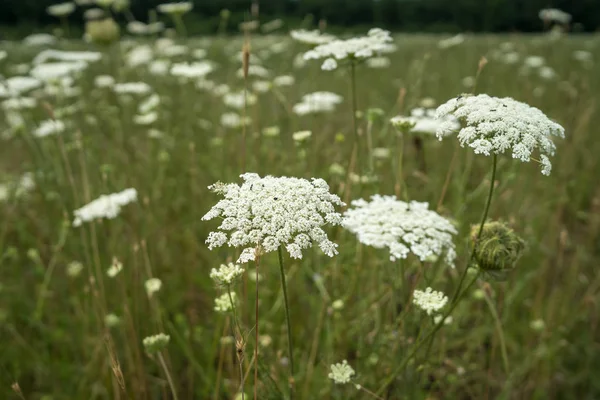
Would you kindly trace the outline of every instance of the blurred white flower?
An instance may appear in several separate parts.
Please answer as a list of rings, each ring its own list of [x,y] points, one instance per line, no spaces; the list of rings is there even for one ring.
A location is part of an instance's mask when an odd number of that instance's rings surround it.
[[[16,110],[31,109],[37,107],[37,101],[35,98],[27,97],[15,97],[10,99],[2,101],[2,107],[5,111],[12,110]]]
[[[145,281],[145,287],[148,297],[152,297],[154,294],[160,290],[162,286],[162,282],[160,279],[156,278],[152,278]]]
[[[39,138],[61,133],[65,130],[65,126],[63,122],[59,120],[48,119],[41,122],[37,129],[33,133],[34,136]]]
[[[113,89],[115,93],[120,94],[137,94],[141,95],[151,93],[152,89],[147,83],[143,82],[130,82],[126,83],[118,83],[114,84]]]
[[[113,278],[117,275],[122,271],[123,267],[122,263],[117,259],[113,257],[113,261],[111,265],[108,269],[107,271],[107,275],[111,278]]]
[[[322,70],[330,71],[336,69],[338,65],[335,59],[333,58],[327,58],[323,63],[321,67]]]
[[[80,72],[87,68],[88,64],[82,61],[75,61],[71,62],[60,62],[44,63],[36,65],[33,68],[30,72],[31,76],[42,81],[48,82],[72,75]]]
[[[423,262],[430,257],[443,255],[446,263],[453,268],[456,255],[453,236],[457,234],[456,228],[447,220],[435,212],[428,209],[428,203],[412,201],[408,203],[397,200],[395,196],[389,196],[373,195],[370,202],[362,199],[352,201],[352,207],[344,213],[343,226],[351,232],[355,234],[361,243],[378,248],[388,248],[390,253],[390,260],[405,259],[411,251]]]
[[[202,78],[214,70],[214,66],[211,62],[201,61],[202,62],[184,63],[177,63],[173,64],[170,71],[171,75],[182,78],[193,79]]]
[[[142,343],[147,353],[151,354],[159,352],[167,346],[170,340],[170,336],[163,333],[159,333],[159,334],[147,337],[144,338]]]
[[[71,2],[65,2],[63,3],[55,4],[47,7],[46,10],[49,15],[60,18],[65,17],[73,13],[75,9],[75,4]]]
[[[539,11],[539,18],[547,22],[554,22],[566,25],[570,23],[572,16],[568,13],[565,12],[559,9],[553,8],[549,8],[547,9],[543,9]]]
[[[250,124],[251,120],[249,117],[242,118],[240,115],[234,112],[229,112],[222,114],[220,119],[220,123],[223,127],[234,128],[238,128],[242,126],[242,125],[246,125]]]
[[[378,57],[374,57],[369,59],[367,59],[366,63],[369,68],[376,68],[374,69],[382,68],[386,68],[390,66],[391,64],[391,60],[387,57],[382,56]]]
[[[74,211],[75,218],[73,222],[73,226],[78,227],[84,222],[88,222],[93,220],[105,218],[110,219],[116,218],[119,214],[122,207],[133,202],[137,201],[137,190],[130,188],[119,192],[108,195],[103,195],[90,203]]]
[[[344,362],[330,365],[331,371],[328,376],[331,379],[337,384],[345,384],[350,382],[355,373],[354,369],[347,363],[347,359],[342,361]]]
[[[436,110],[419,107],[411,110],[411,115],[407,117],[401,116],[394,117],[389,121],[395,126],[403,126],[401,125],[412,126],[407,130],[410,132],[436,135],[439,129],[444,128],[454,131],[460,128],[460,124],[454,116],[450,115],[440,119],[436,118]]]
[[[232,292],[230,297],[229,293],[225,293],[219,297],[215,298],[215,304],[214,309],[215,311],[224,313],[232,309],[236,306],[235,303],[237,303],[237,297],[236,293]]]
[[[154,93],[153,94],[139,104],[138,108],[138,112],[141,114],[146,114],[155,109],[160,105],[160,97],[158,94]]]
[[[465,41],[465,36],[462,34],[458,34],[456,35],[446,39],[440,40],[438,43],[438,48],[442,49],[446,49],[448,48],[457,46],[461,44]]]
[[[267,69],[260,65],[252,64],[250,64],[248,68],[248,76],[254,76],[262,78],[267,78],[272,74]],[[237,75],[240,79],[244,77],[244,72],[242,68],[241,68],[237,71]]]
[[[82,263],[77,261],[73,261],[67,265],[67,267],[66,271],[68,276],[73,278],[79,275],[83,269],[83,265]]]
[[[158,113],[156,112],[147,112],[149,113],[139,115],[135,115],[133,118],[134,123],[138,125],[146,126],[152,124],[158,120]]]
[[[301,131],[293,132],[292,137],[295,142],[301,142],[305,141],[311,137],[312,136],[312,132],[309,130],[305,130]]]
[[[274,78],[273,83],[274,85],[279,87],[286,86],[291,86],[295,83],[295,79],[293,76],[289,75],[283,75]]]
[[[424,291],[414,290],[413,295],[413,303],[423,310],[429,315],[442,309],[446,305],[448,301],[448,297],[444,295],[444,293],[440,291],[434,291],[430,286]]]
[[[299,29],[301,30],[294,30],[290,31],[291,38],[295,40],[302,43],[312,45],[318,45],[327,43],[337,39],[331,35],[322,33],[318,30],[306,31],[308,30]]]
[[[242,109],[246,106],[250,106],[255,104],[258,98],[254,94],[250,93],[243,94],[245,93],[241,90],[240,92],[226,93],[223,98],[224,105],[237,109]]]
[[[237,262],[244,263],[255,259],[255,251],[258,246],[265,252],[273,252],[283,245],[292,258],[302,258],[302,250],[312,247],[315,242],[327,256],[337,255],[336,244],[330,241],[322,227],[328,224],[337,225],[341,223],[341,215],[335,211],[335,205],[344,205],[337,195],[329,193],[329,187],[323,179],[313,179],[309,181],[304,179],[284,177],[260,176],[254,173],[240,175],[244,181],[243,185],[217,183],[209,188],[215,192],[221,194],[226,198],[217,203],[202,219],[209,220],[219,217],[224,218],[216,231],[210,233],[206,241],[210,250],[225,244],[231,247],[245,247]]]
[[[23,43],[27,46],[46,46],[51,45],[57,42],[56,36],[46,33],[39,33],[37,34],[32,34],[28,36],[23,39]]]
[[[238,265],[233,263],[226,264],[221,264],[219,269],[212,268],[210,274],[210,278],[214,281],[219,285],[225,286],[230,285],[233,281],[239,277],[244,274],[244,269]]]
[[[341,103],[343,99],[341,96],[330,92],[321,91],[308,94],[303,96],[301,102],[293,106],[293,112],[299,115],[304,115],[313,113],[334,111],[337,104]]]
[[[167,75],[169,72],[171,64],[170,61],[162,59],[152,61],[148,66],[148,70],[152,75],[163,76]]]
[[[435,315],[433,321],[435,325],[436,325],[440,323],[443,317],[443,315]],[[452,323],[453,321],[453,317],[451,316],[447,316],[444,321],[444,325],[448,325]]]
[[[95,77],[94,81],[94,85],[99,88],[107,88],[111,87],[115,84],[115,80],[112,76],[108,75],[100,75]]]
[[[42,82],[38,79],[32,77],[24,76],[14,76],[4,80],[0,80],[0,97],[16,97],[39,87],[42,85]]]
[[[564,127],[552,121],[538,109],[510,98],[498,98],[485,95],[456,97],[437,108],[437,118],[443,118],[452,115],[460,121],[462,127],[457,136],[461,146],[467,145],[472,148],[476,154],[502,154],[508,150],[512,150],[512,157],[517,158],[523,162],[529,162],[534,149],[539,149],[540,156],[539,161],[542,165],[542,174],[549,175],[551,166],[548,157],[554,155],[556,147],[551,139],[552,135],[564,138]],[[443,123],[437,134],[440,139],[455,127]]]
[[[176,2],[172,3],[166,3],[157,5],[157,10],[162,13],[169,14],[183,14],[188,12],[192,10],[193,6],[193,2]]]
[[[263,80],[260,81],[256,81],[252,83],[252,88],[255,92],[260,93],[265,93],[271,90],[271,82],[267,81],[261,81]]]

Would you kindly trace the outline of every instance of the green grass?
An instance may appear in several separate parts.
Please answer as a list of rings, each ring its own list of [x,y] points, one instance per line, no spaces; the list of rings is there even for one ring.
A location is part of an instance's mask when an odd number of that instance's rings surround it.
[[[566,139],[557,141],[552,176],[544,177],[535,163],[522,163],[507,156],[498,157],[497,183],[488,217],[506,222],[527,242],[527,250],[505,282],[478,281],[453,313],[453,322],[439,331],[427,355],[424,348],[397,376],[392,375],[418,338],[433,328],[430,319],[408,302],[413,289],[429,285],[450,295],[455,289],[470,252],[467,240],[471,224],[479,224],[487,196],[492,159],[459,147],[454,139],[424,138],[425,171],[421,167],[411,136],[404,136],[403,172],[407,195],[458,222],[457,270],[411,258],[392,264],[386,251],[361,246],[353,235],[337,227],[329,231],[341,254],[331,259],[317,249],[306,253],[302,261],[285,258],[296,367],[297,399],[363,399],[367,395],[351,386],[336,386],[327,376],[331,364],[347,359],[357,373],[356,382],[375,392],[391,375],[394,381],[382,395],[389,399],[592,399],[600,397],[599,294],[600,230],[600,142],[598,138],[600,90],[598,63],[589,68],[572,59],[573,50],[587,50],[600,63],[600,37],[566,37],[553,41],[541,36],[474,36],[458,46],[440,51],[433,36],[399,36],[389,69],[356,68],[361,150],[365,156],[366,109],[381,108],[386,115],[372,123],[373,146],[390,148],[392,157],[374,162],[375,183],[352,185],[349,199],[395,193],[397,137],[387,119],[417,106],[423,97],[432,97],[439,104],[468,90],[461,84],[464,76],[475,76],[481,56],[489,59],[479,78],[476,92],[528,102],[565,127]],[[127,68],[115,48],[76,79],[83,96],[70,99],[45,96],[36,109],[22,112],[27,126],[10,139],[0,140],[0,182],[8,182],[29,171],[34,173],[36,188],[24,195],[0,202],[0,399],[20,398],[10,387],[17,381],[25,399],[168,399],[171,395],[160,363],[144,353],[142,338],[164,331],[172,339],[163,353],[180,399],[233,399],[240,378],[234,345],[220,338],[231,335],[230,318],[213,311],[214,298],[222,293],[209,278],[210,269],[238,257],[234,248],[209,251],[203,241],[217,225],[200,219],[219,199],[206,188],[216,181],[240,183],[243,151],[241,129],[221,128],[219,118],[227,109],[220,98],[170,77],[151,76],[145,67]],[[340,196],[346,188],[345,177],[330,172],[333,162],[348,167],[353,141],[350,84],[348,71],[321,72],[318,61],[296,70],[291,60],[305,47],[289,42],[284,52],[263,57],[263,65],[277,75],[292,74],[297,84],[259,95],[257,104],[247,110],[253,121],[246,131],[245,170],[265,175],[324,178]],[[268,252],[260,261],[260,333],[272,339],[260,352],[259,399],[279,399],[286,393],[287,369],[281,362],[287,353],[287,338],[277,255]],[[147,81],[161,97],[158,121],[152,126],[165,134],[161,139],[147,137],[148,128],[133,124],[138,97],[126,98],[93,87],[94,75],[111,74],[119,81]],[[125,207],[118,218],[72,228],[72,212],[96,197],[129,187],[138,189],[139,202]],[[242,49],[242,39],[188,40],[189,48],[205,48],[219,66],[208,78],[241,91],[245,83],[235,75],[242,63],[232,61],[231,54]],[[243,371],[249,371],[245,398],[252,398],[253,378],[250,363],[254,347],[254,265],[248,264],[249,272],[234,289],[243,300],[238,310],[243,328],[248,332]],[[504,41],[513,42],[520,55],[542,55],[558,75],[554,81],[519,74],[519,65],[504,65],[489,56]],[[334,113],[299,117],[289,111],[302,95],[323,89],[345,96]],[[48,117],[41,102],[56,110],[76,102],[82,107],[65,119],[70,126],[62,135],[36,139],[30,134],[38,122]],[[3,76],[12,76],[11,65],[30,61],[38,50],[4,43],[9,55],[0,65]],[[251,53],[258,54],[283,38],[252,38]],[[162,279],[162,289],[149,300],[143,283],[152,276]],[[112,280],[105,274],[114,256],[123,263],[123,271]],[[312,129],[312,137],[301,146],[293,143],[291,132]],[[85,267],[77,278],[67,275],[67,264],[79,260]],[[120,316],[119,325],[105,329],[104,318],[108,312]],[[263,127],[280,126],[280,137],[261,136]],[[438,205],[454,153],[455,163],[443,201]],[[500,339],[504,340],[510,368],[504,369]],[[83,43],[68,43],[59,47],[84,49]],[[333,301],[343,299],[343,309],[333,309]],[[1,131],[7,128],[4,116],[0,114]]]

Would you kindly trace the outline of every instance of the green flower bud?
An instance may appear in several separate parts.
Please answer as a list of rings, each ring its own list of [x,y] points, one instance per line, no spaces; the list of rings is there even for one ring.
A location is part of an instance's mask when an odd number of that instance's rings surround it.
[[[110,18],[105,18],[107,19],[89,21],[86,23],[85,30],[86,36],[93,42],[101,44],[106,45],[110,44],[118,40],[120,35],[120,29],[114,20]]]
[[[471,238],[475,247],[474,257],[480,269],[489,276],[495,279],[503,279],[509,271],[514,268],[525,247],[525,241],[520,237],[511,229],[503,223],[499,222],[491,222],[484,224],[480,238],[477,241],[477,236],[479,229],[478,225],[472,226],[471,231]]]

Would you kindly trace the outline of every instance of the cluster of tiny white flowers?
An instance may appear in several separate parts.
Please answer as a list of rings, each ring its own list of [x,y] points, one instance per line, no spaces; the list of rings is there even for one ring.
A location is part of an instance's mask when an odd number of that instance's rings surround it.
[[[238,265],[233,263],[229,263],[220,265],[219,269],[213,268],[210,273],[210,278],[214,280],[218,285],[230,285],[233,281],[244,273],[244,269]]]
[[[411,132],[435,135],[444,123],[444,129],[455,131],[461,127],[457,119],[452,115],[448,115],[440,119],[436,118],[436,109],[428,109],[419,107],[412,110],[410,116],[398,116],[394,117],[389,121],[395,126],[401,126],[405,124],[412,127],[408,130]]]
[[[556,22],[563,24],[569,24],[572,18],[570,14],[563,11],[559,9],[553,8],[543,9],[539,11],[539,18],[543,20],[543,21]]]
[[[63,122],[59,120],[54,120],[50,119],[48,120],[42,121],[38,127],[32,134],[36,137],[44,137],[52,135],[61,133],[65,130],[65,126]]]
[[[238,128],[242,126],[242,125],[246,125],[250,124],[251,120],[249,116],[243,117],[238,114],[234,112],[227,112],[222,114],[220,119],[220,123],[223,127],[230,128]]]
[[[444,295],[444,293],[440,291],[434,291],[430,286],[425,291],[417,290],[413,291],[413,303],[424,311],[429,315],[436,312],[440,310],[446,305],[448,301],[448,297]]]
[[[147,83],[143,82],[130,82],[126,83],[120,83],[114,84],[113,89],[117,94],[147,94],[151,92],[152,88]]]
[[[84,222],[90,221],[103,218],[112,219],[119,215],[122,207],[137,200],[137,193],[136,189],[130,188],[117,193],[101,196],[90,203],[74,211],[75,218],[73,222],[73,226],[78,227]]]
[[[321,69],[331,70],[337,67],[337,60],[352,59],[367,59],[381,53],[390,52],[395,48],[389,43],[393,41],[390,35],[390,32],[379,28],[372,28],[366,36],[358,37],[345,40],[333,40],[320,45],[305,53],[303,57],[305,60],[318,59],[325,59]]]
[[[331,92],[323,91],[318,91],[303,96],[301,102],[294,105],[293,108],[293,112],[298,115],[304,115],[321,112],[330,112],[335,110],[335,106],[341,103],[343,99],[340,95]]]
[[[564,128],[557,123],[550,120],[543,112],[536,108],[510,98],[500,98],[492,97],[484,95],[458,97],[450,100],[437,108],[437,117],[442,119],[452,115],[459,119],[462,127],[457,135],[461,146],[467,145],[473,148],[476,154],[501,154],[511,148],[513,158],[517,158],[523,162],[530,161],[532,153],[535,149],[539,149],[543,175],[549,175],[551,171],[551,164],[548,157],[555,154],[555,146],[551,139],[552,135],[564,138]],[[453,131],[453,125],[449,123],[443,123],[438,130],[437,135],[439,139]]]
[[[331,379],[337,384],[345,384],[350,382],[355,373],[354,369],[347,363],[347,360],[343,360],[342,363],[332,364],[331,367],[331,371],[328,376]]]
[[[200,62],[195,62],[189,63],[185,62],[179,63],[174,63],[171,67],[170,71],[171,75],[182,78],[191,79],[196,79],[201,78],[205,76],[214,70],[213,63],[206,61],[202,61]]]
[[[243,185],[218,183],[208,188],[226,197],[216,204],[202,219],[209,220],[219,217],[224,218],[217,231],[210,233],[206,241],[211,249],[227,244],[232,247],[245,247],[237,262],[244,263],[254,260],[257,246],[265,253],[274,251],[283,245],[292,258],[302,258],[302,250],[311,247],[314,241],[327,256],[337,255],[336,244],[330,241],[322,228],[325,224],[339,225],[342,220],[341,215],[335,211],[334,205],[345,205],[338,196],[330,193],[328,184],[322,179],[307,180],[298,178],[265,176],[261,178],[257,173],[247,173],[240,176],[244,181]]]
[[[298,30],[293,30],[289,33],[293,39],[299,42],[311,45],[319,45],[331,42],[331,41],[335,40],[335,37],[331,35],[322,33],[318,30],[314,30],[310,31],[302,29]]]
[[[159,333],[159,334],[143,338],[143,345],[145,349],[148,353],[155,353],[161,350],[166,347],[170,340],[170,336],[163,333]]]
[[[395,196],[389,196],[373,195],[370,202],[362,199],[352,201],[353,208],[348,210],[344,213],[343,226],[351,232],[357,235],[358,240],[362,243],[377,248],[389,248],[391,260],[404,259],[411,252],[424,261],[431,257],[438,257],[445,253],[445,262],[452,267],[456,256],[455,247],[452,239],[457,233],[456,228],[447,220],[435,212],[428,209],[428,204],[414,201],[408,203],[397,200]]]
[[[144,285],[148,296],[152,297],[154,293],[158,292],[161,288],[162,286],[162,282],[160,279],[156,278],[151,278],[147,280],[146,280]]]
[[[193,2],[176,2],[172,3],[167,3],[161,4],[157,6],[157,10],[162,13],[167,14],[183,14],[188,12],[192,10],[193,6]]]
[[[230,297],[229,293],[225,293],[219,297],[215,298],[215,305],[214,310],[218,312],[226,312],[233,309],[235,305],[234,303],[237,301],[237,294],[232,292]],[[233,304],[232,302],[233,299]]]

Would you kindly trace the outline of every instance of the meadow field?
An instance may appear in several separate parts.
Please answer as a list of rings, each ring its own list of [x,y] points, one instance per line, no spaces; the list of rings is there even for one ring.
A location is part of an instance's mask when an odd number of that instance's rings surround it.
[[[600,109],[600,35],[396,35],[383,54],[323,71],[322,61],[302,58],[311,47],[284,34],[254,34],[246,37],[126,38],[107,46],[45,37],[0,44],[0,399],[205,399],[600,399],[600,184]],[[425,255],[409,243],[406,252],[391,258],[389,245],[368,245],[344,222],[317,220],[338,253],[316,232],[299,248],[253,243],[258,250],[226,279],[210,270],[237,261],[245,245],[214,246],[220,223],[203,217],[225,196],[230,200],[242,191],[250,199],[264,199],[264,205],[250,204],[252,214],[310,206],[303,190],[320,192],[316,208],[332,220],[377,195],[397,197],[381,207],[381,226],[403,218],[391,204],[428,203],[428,217],[443,220],[449,242]],[[487,157],[450,134],[439,141],[431,128],[435,108],[454,98],[472,98],[471,94],[510,97],[535,107],[564,128],[564,138],[552,137],[556,149],[551,174],[537,155],[526,163],[506,153]],[[485,271],[472,247],[479,241],[487,208],[487,221],[496,221],[517,244],[500,271]],[[430,287],[447,295],[437,314],[418,304],[416,293]],[[410,116],[429,127],[419,132],[405,118],[391,122],[393,116]],[[294,181],[270,181],[266,176],[302,178]]]

